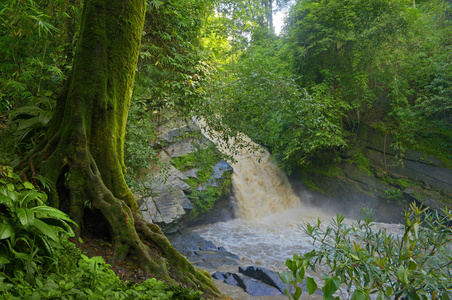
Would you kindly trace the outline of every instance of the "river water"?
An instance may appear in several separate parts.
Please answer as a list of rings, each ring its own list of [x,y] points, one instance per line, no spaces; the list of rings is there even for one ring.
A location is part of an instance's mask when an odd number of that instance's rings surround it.
[[[295,254],[303,254],[314,249],[312,241],[300,228],[300,224],[307,222],[316,222],[319,217],[326,225],[335,213],[327,208],[322,209],[310,207],[305,203],[313,203],[316,199],[309,199],[313,196],[306,190],[299,194],[295,194],[286,175],[275,165],[267,151],[250,151],[245,147],[236,152],[231,152],[228,147],[211,138],[224,153],[234,158],[230,163],[233,169],[232,179],[233,189],[232,199],[234,206],[236,218],[229,221],[200,226],[192,229],[207,240],[211,240],[216,246],[225,248],[229,251],[238,255],[242,261],[241,266],[255,265],[279,272],[286,270],[285,261]],[[220,290],[236,299],[258,299],[244,293],[240,293],[238,289],[219,284]],[[397,232],[400,225],[379,223],[375,225],[380,228],[384,227],[393,232]],[[339,295],[341,299],[347,299],[348,295],[345,288],[341,288]],[[321,274],[311,274],[319,285],[323,282]],[[311,297],[303,295],[303,299],[311,299]],[[235,268],[227,271],[238,272]],[[318,295],[312,298],[321,299]],[[353,220],[346,220],[348,224]],[[252,145],[252,141],[247,141]]]

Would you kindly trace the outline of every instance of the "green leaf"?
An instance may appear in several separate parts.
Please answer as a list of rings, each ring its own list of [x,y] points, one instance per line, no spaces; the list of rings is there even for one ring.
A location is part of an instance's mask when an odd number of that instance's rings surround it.
[[[313,278],[308,276],[306,280],[307,286],[307,290],[310,296],[311,295],[316,291],[318,286],[317,285]]]
[[[390,286],[389,285],[386,289],[385,294],[388,298],[389,297],[393,294],[393,288]]]
[[[369,298],[367,293],[361,289],[356,289],[352,295],[351,300],[365,300]]]
[[[14,234],[14,227],[10,224],[6,224],[0,223],[0,240],[8,238]]]
[[[9,259],[6,257],[2,255],[0,255],[0,268],[3,268],[3,266],[10,263]]]
[[[13,192],[15,190],[15,186],[11,183],[8,183],[7,185],[7,189],[11,192]]]
[[[11,198],[7,196],[0,194],[0,204],[4,204],[9,207],[12,207],[13,206],[13,202]]]
[[[41,218],[39,219],[49,225],[59,227],[68,233],[70,237],[73,237],[75,235],[72,229],[64,220],[52,218]]]
[[[30,189],[30,190],[35,188],[33,184],[27,181],[25,182],[23,182],[24,187],[28,189]]]
[[[37,206],[30,209],[37,213],[41,214],[41,217],[48,217],[60,219],[67,221],[74,224],[76,223],[70,219],[67,214],[55,208],[47,206]]]
[[[56,229],[50,226],[44,222],[36,218],[35,217],[34,225],[41,233],[55,241],[59,241],[58,237],[58,233]]]
[[[294,279],[293,275],[291,271],[285,271],[283,272],[279,272],[279,276],[282,281],[287,284],[293,284],[291,283],[295,280]]]
[[[399,280],[402,284],[407,285],[408,283],[408,273],[409,271],[402,266],[399,266],[398,270],[397,268],[397,276]]]
[[[324,297],[328,298],[333,296],[332,295],[338,290],[340,284],[340,280],[338,277],[334,276],[335,277],[329,278],[327,279],[323,288],[322,287],[323,294],[324,292]]]
[[[43,251],[45,254],[46,255],[50,257],[54,257],[55,253],[54,255],[55,252],[51,244],[50,244],[48,239],[43,236],[36,234],[35,238],[36,240],[36,244],[38,245],[39,249]]]
[[[384,300],[385,299],[385,295],[384,292],[380,291],[378,294],[377,298],[375,299],[378,300]]]
[[[413,227],[416,239],[418,238],[419,228],[419,222],[417,222],[413,224]]]
[[[294,300],[298,300],[300,297],[302,293],[302,289],[301,288],[297,286],[296,289],[295,293],[293,295]]]
[[[16,213],[19,220],[22,225],[25,226],[33,225],[34,219],[34,212],[31,210],[27,208],[18,208]]]
[[[31,191],[27,191],[20,194],[22,195],[20,202],[20,206],[22,207],[27,206],[27,204],[31,201],[36,199],[37,200],[40,202],[43,202],[40,200],[44,194],[40,192],[33,190],[29,190]]]

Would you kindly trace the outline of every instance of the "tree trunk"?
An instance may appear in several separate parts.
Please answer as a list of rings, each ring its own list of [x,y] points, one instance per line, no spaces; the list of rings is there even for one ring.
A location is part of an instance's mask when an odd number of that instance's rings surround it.
[[[196,290],[202,290],[211,298],[218,298],[220,294],[207,275],[197,270],[181,255],[174,249],[158,227],[143,220],[135,199],[125,182],[124,175],[125,170],[123,152],[126,122],[133,86],[145,13],[145,0],[86,0],[82,16],[80,34],[71,74],[66,85],[57,102],[57,109],[51,126],[42,145],[30,158],[31,170],[39,169],[44,177],[50,180],[52,187],[52,192],[50,196],[51,205],[64,210],[81,227],[76,231],[78,235],[89,228],[91,220],[86,216],[95,214],[97,222],[106,226],[95,226],[97,233],[109,237],[112,243],[115,260],[133,259],[152,276],[173,283],[177,282]]]

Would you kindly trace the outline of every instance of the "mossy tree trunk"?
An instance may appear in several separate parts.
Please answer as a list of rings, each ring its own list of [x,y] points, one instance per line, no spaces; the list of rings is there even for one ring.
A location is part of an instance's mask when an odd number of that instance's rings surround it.
[[[42,145],[30,158],[30,165],[32,170],[38,169],[52,184],[51,204],[67,212],[79,225],[78,234],[90,226],[86,211],[95,212],[97,221],[101,220],[104,224],[112,243],[114,256],[116,260],[134,259],[149,273],[157,278],[171,282],[178,282],[197,290],[202,290],[214,299],[220,295],[208,276],[197,270],[181,255],[174,249],[158,227],[143,220],[135,199],[124,180],[125,169],[123,155],[126,121],[130,102],[144,21],[145,7],[145,0],[85,0],[79,39],[76,49],[72,71],[67,83],[57,102],[57,109],[51,126]]]

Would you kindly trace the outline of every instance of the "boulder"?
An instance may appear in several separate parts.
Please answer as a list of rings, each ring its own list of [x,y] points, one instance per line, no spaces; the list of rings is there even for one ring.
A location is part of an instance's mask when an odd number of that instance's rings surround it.
[[[157,138],[161,141],[168,143],[172,143],[176,141],[186,133],[194,131],[200,131],[199,127],[191,121],[187,121],[182,119],[173,119],[168,122],[158,127],[157,131],[158,133]]]
[[[211,276],[216,279],[221,280],[229,285],[241,287],[244,290],[251,296],[267,296],[269,297],[283,295],[279,290],[262,282],[257,281],[245,276],[240,275],[235,273],[225,272],[216,272]]]
[[[201,138],[201,139],[193,137],[189,137],[171,144],[166,147],[165,148],[166,153],[173,158],[183,156],[194,152],[199,148],[204,149],[208,147],[212,142],[211,142],[205,138]]]
[[[188,230],[184,230],[183,232],[168,236],[173,246],[190,261],[194,265],[211,269],[216,269],[222,266],[227,265],[237,266],[239,258],[238,256],[228,251],[222,247],[216,247],[214,243],[203,238],[195,232]]]
[[[292,286],[284,283],[280,278],[278,273],[261,267],[250,266],[246,268],[239,267],[239,272],[247,276],[263,282],[264,283],[278,289],[283,295],[285,289],[291,290]]]

